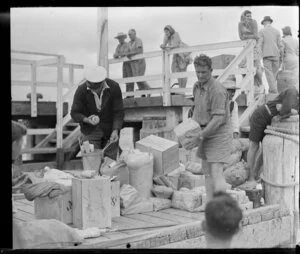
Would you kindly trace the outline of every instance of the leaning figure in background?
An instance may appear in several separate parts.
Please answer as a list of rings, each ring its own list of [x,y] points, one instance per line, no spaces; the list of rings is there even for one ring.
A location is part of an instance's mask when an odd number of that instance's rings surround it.
[[[258,28],[257,21],[253,19],[252,18],[252,13],[248,10],[247,10],[242,13],[240,22],[239,22],[238,26],[238,30],[239,36],[241,40],[248,40],[252,39],[256,40],[256,42],[258,42],[259,37],[258,36]],[[254,67],[256,67],[256,73],[254,77],[254,96],[256,97],[257,94],[265,92],[264,91],[264,90],[262,82],[262,76],[261,55],[261,50],[259,46],[258,48],[258,43],[256,43],[256,46],[255,46],[253,51]],[[245,67],[246,62],[246,58],[245,58],[240,65],[240,67]]]
[[[118,33],[114,38],[118,39],[119,43],[117,47],[113,56],[115,58],[121,58],[126,56],[126,55],[129,51],[129,44],[124,40],[128,37],[127,36],[125,33]],[[129,60],[125,62],[123,62],[122,69],[123,78],[132,77],[132,72]],[[134,83],[126,83],[126,92],[133,92],[134,90]]]
[[[130,29],[128,33],[130,40],[128,44],[129,46],[129,52],[125,54],[130,60],[132,56],[143,53],[143,43],[141,39],[136,36],[136,30],[134,29]],[[133,77],[140,76],[144,76],[146,69],[146,63],[144,58],[136,60],[131,60],[130,62],[131,70]],[[149,90],[150,86],[149,85],[146,81],[139,81],[135,83],[137,83],[139,90]]]
[[[263,163],[263,157],[261,152],[258,156],[259,145],[262,141],[265,135],[264,131],[268,125],[270,125],[273,117],[280,119],[288,118],[290,115],[299,113],[299,91],[294,87],[288,87],[279,94],[274,100],[270,101],[263,105],[257,108],[253,113],[250,118],[250,130],[249,137],[250,143],[247,155],[247,162],[250,172],[248,182],[245,183],[243,188],[248,189],[254,189],[257,184],[255,180],[257,176],[258,171],[261,167]],[[241,186],[238,188],[242,188]]]
[[[71,110],[71,116],[74,121],[80,123],[80,125],[82,136],[82,141],[89,141],[90,144],[93,144],[95,149],[102,149],[109,143],[113,144],[105,151],[106,155],[116,161],[118,150],[118,146],[119,134],[123,124],[124,113],[122,96],[119,84],[107,77],[106,69],[100,66],[94,66],[90,67],[85,67],[84,74],[85,81],[80,85],[78,87],[75,93]]]
[[[299,40],[292,37],[291,27],[287,26],[283,28],[282,29],[283,35],[283,39],[282,39],[284,47],[283,60],[283,64],[282,69],[286,71],[291,71],[294,82],[295,85],[299,85]]]
[[[235,81],[229,80],[227,80],[222,83],[223,85],[226,89],[228,93],[229,97],[229,102],[230,116],[233,132],[233,138],[235,139],[239,138],[239,124],[238,109],[238,105],[236,101],[231,99],[235,98],[234,97],[237,89],[241,89],[237,87],[236,86]]]
[[[163,42],[160,47],[164,50],[167,50],[176,48],[187,47],[187,45],[183,42],[182,42],[180,37],[178,33],[169,25],[166,25],[164,29],[164,33],[165,33],[164,37]],[[172,72],[186,72],[187,70],[188,65],[192,63],[191,53],[180,53],[176,54],[173,54],[173,56],[171,68]],[[187,78],[178,78],[179,89],[180,88],[185,88],[187,83]]]

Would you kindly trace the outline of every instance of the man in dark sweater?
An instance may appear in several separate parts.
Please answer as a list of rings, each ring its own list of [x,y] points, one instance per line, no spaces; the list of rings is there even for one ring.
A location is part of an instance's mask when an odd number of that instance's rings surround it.
[[[268,125],[270,125],[273,117],[280,119],[288,118],[290,115],[299,113],[299,91],[294,87],[288,87],[279,94],[274,100],[270,101],[263,105],[257,108],[252,115],[250,119],[250,131],[249,136],[250,144],[249,149],[247,155],[247,161],[250,171],[249,180],[247,184],[248,187],[255,187],[256,184],[255,179],[256,174],[255,169],[259,169],[262,164],[262,155],[257,158],[257,165],[255,165],[255,160],[259,148],[259,144],[263,139],[265,134],[264,131]]]
[[[75,93],[71,110],[71,116],[74,121],[80,123],[82,135],[82,141],[89,141],[89,143],[93,144],[95,149],[103,149],[109,141],[116,144],[111,151],[108,150],[106,155],[112,159],[116,159],[118,147],[119,134],[123,124],[124,113],[122,96],[119,84],[110,79],[106,78],[107,74],[105,68],[98,66],[84,68],[84,76],[85,80],[78,87]]]

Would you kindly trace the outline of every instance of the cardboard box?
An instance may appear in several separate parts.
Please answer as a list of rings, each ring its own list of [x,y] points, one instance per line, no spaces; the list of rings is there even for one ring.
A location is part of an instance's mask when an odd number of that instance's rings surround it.
[[[120,182],[118,181],[115,181],[111,182],[111,208],[112,218],[115,217],[120,217]]]
[[[92,179],[82,179],[72,178],[72,192],[73,214],[73,223],[75,227],[82,229],[93,227],[103,228],[112,226],[111,225],[112,220],[111,216],[112,212],[111,205],[111,183],[109,177],[100,177]]]
[[[34,207],[35,215],[36,219],[56,219],[63,222],[67,224],[71,224],[73,223],[72,202],[72,195],[71,186],[70,189],[67,193],[51,199],[48,197],[36,198],[34,201]]]
[[[178,143],[154,135],[150,135],[143,139],[136,142],[136,148],[143,152],[148,152],[148,151],[152,153],[154,158],[154,174],[159,175],[165,175],[179,167],[179,150]]]

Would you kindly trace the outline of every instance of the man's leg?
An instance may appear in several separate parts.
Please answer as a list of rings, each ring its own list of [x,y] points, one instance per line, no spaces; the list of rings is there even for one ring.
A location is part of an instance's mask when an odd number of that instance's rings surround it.
[[[205,175],[205,186],[207,198],[207,202],[212,199],[213,195],[213,185],[212,177],[210,172],[209,165],[206,160],[203,160],[202,158],[202,168],[204,169]]]
[[[279,60],[278,58],[274,58],[274,60],[272,62],[272,68],[275,81],[275,86],[277,90],[278,93],[277,82],[277,76],[279,69],[280,65]]]
[[[123,78],[132,77],[132,72],[131,68],[130,63],[125,62],[124,64],[123,62]],[[133,92],[134,90],[134,83],[130,82],[132,83],[126,83],[126,92]]]
[[[227,185],[223,174],[224,164],[222,163],[209,163],[210,165],[210,172],[212,177],[213,185],[213,193],[219,191],[226,191],[226,189]]]
[[[271,61],[268,57],[264,57],[266,58],[263,58],[263,64],[265,68],[265,73],[269,88],[269,93],[277,93],[277,90],[276,81],[273,73],[272,60]]]
[[[249,149],[248,148],[247,159],[247,163],[249,167],[250,171],[249,177],[249,181],[255,181],[255,177],[256,173],[254,172],[255,168],[254,169],[255,163],[255,161],[258,149],[259,149],[259,143],[255,142],[254,142],[250,140]]]

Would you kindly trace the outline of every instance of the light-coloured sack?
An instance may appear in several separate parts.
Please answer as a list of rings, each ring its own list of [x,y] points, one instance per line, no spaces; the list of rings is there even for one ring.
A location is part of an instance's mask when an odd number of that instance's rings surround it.
[[[153,205],[153,209],[154,211],[158,211],[164,209],[170,208],[171,206],[171,202],[172,204],[171,200],[167,199],[159,198],[155,197],[151,197],[150,200],[152,201]]]
[[[202,196],[200,191],[198,190],[188,190],[184,191],[180,190],[182,191],[174,191],[172,198],[172,207],[179,209],[185,210],[191,212],[199,211],[202,205]]]
[[[177,137],[180,144],[186,149],[187,144],[190,142],[191,138],[187,138],[186,136],[188,135],[196,138],[196,137],[200,135],[201,129],[198,123],[194,120],[190,118],[189,118],[178,125],[174,128],[174,131]],[[197,146],[193,147],[192,148],[192,149],[196,147]]]
[[[152,212],[153,210],[153,202],[149,199],[143,198],[140,202],[133,204],[126,208],[121,208],[121,215],[132,214],[144,213],[148,212]]]
[[[244,162],[239,162],[225,169],[225,170],[223,173],[224,176],[227,183],[231,184],[234,187],[236,187],[246,182],[247,178],[248,180],[249,173],[248,169],[246,167],[246,163]]]
[[[238,151],[235,153],[231,154],[229,158],[228,159],[227,163],[224,165],[224,169],[226,169],[238,163],[239,162],[240,162],[242,155],[242,151]]]
[[[156,197],[161,198],[167,199],[171,198],[172,195],[174,190],[172,188],[164,186],[154,185],[153,184],[152,192]]]
[[[201,163],[189,161],[189,162],[186,163],[186,171],[188,171],[194,174],[199,175],[203,175],[204,173],[203,168],[202,170],[202,165]]]
[[[138,192],[133,186],[126,184],[125,184],[121,187],[120,192],[120,200],[121,206],[122,208],[126,208],[132,205],[133,204],[137,203],[141,201],[141,198]]]

